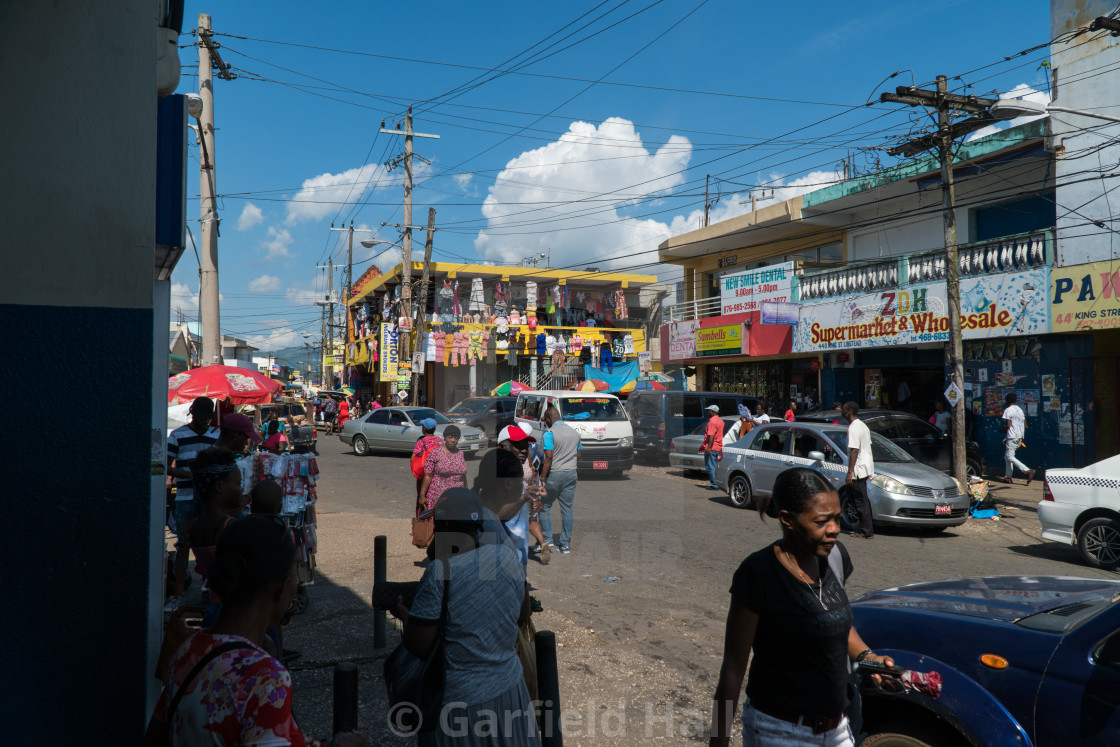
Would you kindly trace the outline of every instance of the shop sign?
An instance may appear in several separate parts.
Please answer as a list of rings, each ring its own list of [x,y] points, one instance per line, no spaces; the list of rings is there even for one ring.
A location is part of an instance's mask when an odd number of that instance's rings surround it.
[[[398,334],[392,323],[383,323],[381,325],[381,332],[379,348],[380,352],[379,369],[379,379],[384,382],[397,379],[398,361]]]
[[[732,267],[737,264],[737,255],[731,255],[731,256],[718,259],[718,268]]]
[[[637,359],[640,374],[647,375],[652,372],[652,355],[649,351],[637,353]]]
[[[945,283],[937,282],[854,296],[813,304],[801,304],[800,323],[795,333],[794,348],[796,352],[866,348],[948,341],[949,331]],[[997,274],[961,280],[961,324],[964,339],[978,339],[1048,333],[1051,326],[1041,289],[1048,288],[1048,267],[1026,272]]]
[[[795,326],[799,324],[799,315],[798,304],[793,303],[773,302],[763,302],[761,305],[761,323],[772,325],[791,325]]]
[[[822,362],[818,359],[813,359],[810,363],[810,369],[814,371],[819,371],[822,367]]]
[[[1052,332],[1120,328],[1120,268],[1114,262],[1098,262],[1051,269],[1050,304]]]
[[[695,350],[697,356],[738,355],[742,353],[743,343],[742,324],[700,328],[696,332]]]
[[[725,275],[721,279],[721,306],[723,315],[759,311],[762,303],[767,302],[785,303],[791,301],[792,280],[794,273],[794,262],[787,262],[752,270]]]
[[[837,354],[837,361],[842,364],[847,363],[850,359],[849,353],[842,353]]]
[[[669,360],[685,360],[695,357],[696,351],[696,332],[699,328],[699,321],[690,321],[674,322],[669,325]]]

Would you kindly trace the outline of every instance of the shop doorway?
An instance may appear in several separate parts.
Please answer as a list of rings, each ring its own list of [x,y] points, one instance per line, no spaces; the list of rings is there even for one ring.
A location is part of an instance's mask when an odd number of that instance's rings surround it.
[[[1120,380],[1120,357],[1114,356],[1069,358],[1070,402],[1068,411],[1064,410],[1058,416],[1067,423],[1059,422],[1059,434],[1068,427],[1072,450],[1072,462],[1074,467],[1082,467],[1120,453],[1120,397],[1115,383]]]
[[[889,409],[905,411],[927,419],[933,414],[935,402],[944,400],[945,378],[944,366],[907,366],[894,368],[862,369],[860,377],[861,389],[861,407],[869,409]]]

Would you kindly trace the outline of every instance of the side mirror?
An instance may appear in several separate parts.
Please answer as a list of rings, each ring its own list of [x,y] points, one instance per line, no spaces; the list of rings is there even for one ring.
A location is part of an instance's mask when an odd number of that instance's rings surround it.
[[[825,460],[825,456],[823,452],[814,450],[809,452],[808,457],[809,459],[822,464]]]

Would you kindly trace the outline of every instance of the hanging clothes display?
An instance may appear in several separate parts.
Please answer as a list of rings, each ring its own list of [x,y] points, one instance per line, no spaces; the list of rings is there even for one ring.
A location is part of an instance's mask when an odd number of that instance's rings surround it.
[[[570,345],[570,351],[574,354],[579,354],[582,352],[583,344],[583,339],[581,335],[577,333],[572,337]]]
[[[625,351],[623,340],[616,336],[611,342],[611,350],[613,358],[621,361]]]
[[[527,313],[533,314],[536,309],[538,301],[538,296],[537,283],[533,281],[526,281],[526,307]]]
[[[436,348],[434,336],[437,333],[427,332],[424,336],[424,345],[423,349],[424,353],[424,358],[426,362],[434,362],[436,359]]]
[[[546,355],[547,337],[543,332],[536,335],[536,349],[537,355]]]
[[[513,326],[518,326],[522,323],[519,311],[515,308],[510,310],[509,319],[509,324]]]
[[[468,343],[467,354],[469,365],[475,365],[477,360],[481,360],[483,348],[483,331],[475,329],[468,333]]]
[[[495,346],[496,350],[505,350],[509,349],[509,332],[508,327],[504,325],[499,325],[495,331]]]
[[[507,362],[510,367],[518,367],[518,345],[520,336],[520,332],[515,332],[513,336],[512,344],[507,343],[509,350],[507,357]]]
[[[624,292],[621,288],[615,292],[614,314],[619,320],[624,320],[628,318],[628,310]]]
[[[451,313],[453,317],[452,321],[459,321],[463,313],[462,307],[460,302],[459,289],[459,284],[458,280],[455,280],[453,285],[452,308]]]
[[[634,340],[632,334],[628,333],[623,337],[623,351],[625,355],[635,355],[635,349]]]
[[[579,354],[579,360],[581,364],[586,365],[592,364],[592,346],[589,344],[582,347]]]
[[[445,279],[442,286],[437,293],[437,310],[441,321],[450,323],[452,312],[454,291],[450,280]]]
[[[508,284],[504,284],[499,280],[495,285],[493,293],[493,306],[495,316],[505,316],[508,311],[509,294],[508,289]]]
[[[603,342],[600,346],[600,350],[599,354],[600,358],[600,368],[606,368],[610,374],[613,374],[613,359],[610,342]]]
[[[486,305],[485,300],[485,295],[482,278],[472,278],[471,285],[470,298],[468,308],[471,313],[479,313],[484,311]]]

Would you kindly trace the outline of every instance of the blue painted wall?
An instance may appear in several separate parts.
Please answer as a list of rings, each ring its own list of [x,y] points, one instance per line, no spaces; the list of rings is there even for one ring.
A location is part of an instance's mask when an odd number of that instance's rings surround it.
[[[3,447],[8,467],[4,480],[4,564],[6,596],[0,632],[5,648],[3,675],[4,711],[15,716],[4,721],[4,744],[75,744],[81,734],[90,743],[139,744],[146,719],[145,695],[150,675],[146,670],[150,476],[152,309],[78,308],[0,304],[0,347],[6,354],[5,378],[10,407]]]

